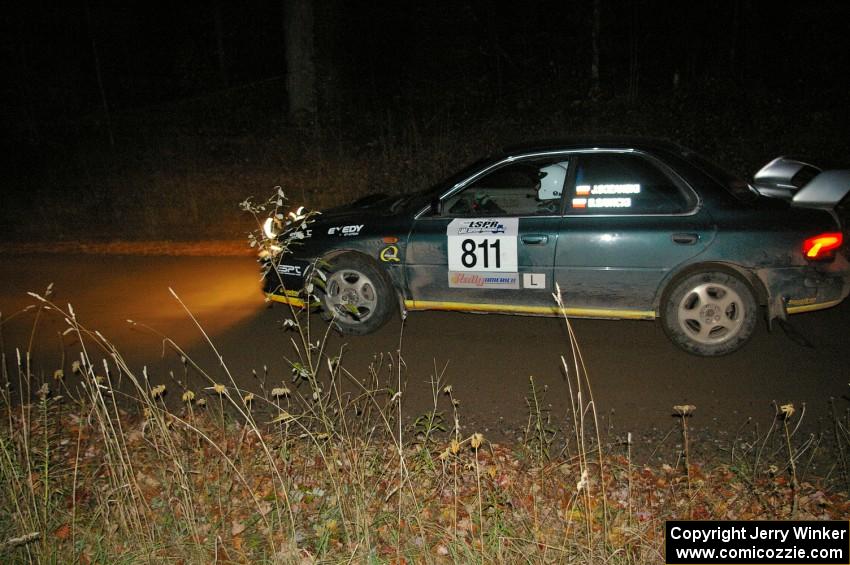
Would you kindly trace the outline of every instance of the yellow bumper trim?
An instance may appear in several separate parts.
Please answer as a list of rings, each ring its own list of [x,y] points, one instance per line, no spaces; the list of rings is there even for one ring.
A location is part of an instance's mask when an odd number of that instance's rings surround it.
[[[285,291],[286,296],[274,293],[267,293],[266,295],[267,299],[273,301],[291,305],[292,307],[301,308],[306,307],[303,299],[299,298],[297,291]]]
[[[477,312],[510,313],[545,315],[553,316],[564,314],[578,317],[624,319],[653,319],[657,316],[654,311],[618,309],[588,308],[565,308],[541,306],[504,305],[488,304],[433,301],[424,301],[404,300],[405,307],[409,310],[439,310]]]
[[[796,314],[820,310],[830,308],[839,304],[843,300],[835,300],[831,301],[797,306],[791,306],[786,308],[787,314]]]

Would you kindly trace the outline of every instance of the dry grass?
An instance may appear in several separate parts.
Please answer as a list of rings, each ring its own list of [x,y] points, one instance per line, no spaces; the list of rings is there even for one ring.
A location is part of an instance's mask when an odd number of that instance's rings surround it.
[[[26,355],[5,362],[4,375],[13,394],[27,390],[24,403],[4,394],[0,432],[0,539],[5,562],[66,562],[70,554],[79,562],[336,562],[591,562],[652,563],[662,561],[664,519],[849,518],[847,496],[829,491],[811,479],[795,484],[790,474],[766,465],[757,473],[741,473],[740,465],[635,467],[626,450],[602,453],[590,425],[574,454],[544,455],[534,444],[494,445],[480,434],[460,435],[459,427],[422,436],[399,424],[399,358],[379,359],[363,381],[349,374],[339,361],[321,363],[314,372],[252,396],[228,383],[211,383],[208,389],[182,390],[172,383],[155,385],[133,374],[108,342],[95,335],[84,339],[104,353],[105,362],[92,362],[87,353],[65,373],[41,379],[28,369]],[[459,422],[463,415],[448,384],[435,391],[435,411]],[[183,401],[174,409],[163,403],[163,395],[180,395]]]

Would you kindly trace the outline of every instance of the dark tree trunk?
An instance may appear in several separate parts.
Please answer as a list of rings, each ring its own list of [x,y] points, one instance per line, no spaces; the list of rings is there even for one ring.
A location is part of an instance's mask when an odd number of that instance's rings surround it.
[[[91,15],[88,2],[84,2],[86,21],[89,29],[93,58],[102,107],[109,140],[110,146],[115,147],[115,140],[111,121],[111,117],[109,105],[104,85],[102,73],[100,57]]]
[[[302,126],[314,121],[317,111],[314,35],[314,22],[313,5],[311,0],[285,0],[284,11],[284,28],[286,45],[288,112],[290,120]]]
[[[600,63],[599,35],[600,31],[601,5],[601,0],[593,0],[592,28],[591,45],[592,50],[591,61],[591,90],[590,94],[591,98],[597,98],[601,92],[600,75],[599,67]]]
[[[40,136],[32,94],[33,90],[31,86],[32,82],[27,45],[21,36],[22,25],[16,31],[19,53],[21,69],[17,76],[16,84],[17,84],[19,95],[25,106],[24,119],[26,123],[27,139],[28,143],[32,145],[38,145],[40,142]]]
[[[641,0],[632,0],[631,4],[630,35],[629,77],[628,86],[628,99],[633,103],[638,96],[639,90],[640,68],[639,64],[640,60],[639,56],[640,52],[640,39],[641,35],[640,28],[640,24]]]
[[[229,84],[229,79],[227,65],[227,61],[224,43],[224,35],[223,8],[221,0],[216,0],[213,4],[213,12],[215,31],[217,59],[218,59],[218,69],[220,86],[225,89]]]

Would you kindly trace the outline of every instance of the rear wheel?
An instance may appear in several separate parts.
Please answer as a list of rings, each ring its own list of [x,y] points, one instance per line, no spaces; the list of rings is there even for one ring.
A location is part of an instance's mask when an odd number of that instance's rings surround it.
[[[321,294],[324,315],[341,333],[349,335],[364,335],[375,331],[385,324],[396,310],[396,301],[392,287],[385,274],[368,259],[350,253],[336,257],[330,261],[330,271]]]
[[[703,356],[716,356],[728,354],[742,347],[752,337],[757,320],[757,304],[749,285],[740,278],[730,273],[715,271],[707,271],[687,276],[675,283],[663,302],[661,316],[665,332],[676,345],[688,352]]]

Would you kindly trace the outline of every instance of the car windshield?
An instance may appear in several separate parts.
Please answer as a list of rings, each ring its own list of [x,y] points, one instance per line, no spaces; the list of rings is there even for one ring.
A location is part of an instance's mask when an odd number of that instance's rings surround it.
[[[440,196],[446,191],[471,176],[475,173],[494,161],[493,157],[477,160],[464,167],[458,172],[430,187],[402,196],[391,205],[391,211],[395,213],[404,210],[417,210]]]

